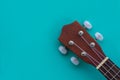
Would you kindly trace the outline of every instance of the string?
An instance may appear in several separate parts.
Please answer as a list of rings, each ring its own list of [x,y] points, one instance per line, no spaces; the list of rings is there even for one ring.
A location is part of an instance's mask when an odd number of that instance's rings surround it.
[[[114,71],[109,65],[105,63],[105,65],[106,65],[110,68],[111,68],[110,71],[112,69],[112,71],[115,73],[116,73],[115,70]],[[115,67],[119,72],[119,69],[114,65],[108,60],[111,65],[113,65],[112,67],[114,67],[115,66]],[[97,52],[103,56],[104,55],[95,48]],[[120,75],[117,76],[120,77]]]
[[[74,42],[74,45],[80,49],[80,50],[84,52],[85,51]],[[99,64],[99,62],[93,58],[93,57],[88,54],[87,55],[89,56],[93,59]],[[97,66],[97,65],[96,64],[96,66]]]
[[[83,37],[81,35],[81,37],[87,44],[89,47],[89,44],[87,40]],[[97,54],[98,57],[103,60],[93,49],[92,47],[92,51]]]
[[[96,53],[96,51],[95,50],[97,50],[97,52],[99,52],[99,54],[101,54],[104,57],[102,53],[100,53],[95,47],[94,49],[92,48],[92,51],[97,54],[97,55],[101,60],[104,60],[100,57],[101,56]],[[81,36],[81,38],[89,45],[88,41],[84,37]],[[107,65],[110,68],[111,68],[108,64],[105,63],[105,65]],[[115,71],[112,69],[113,72],[116,73]],[[110,72],[106,70],[108,72],[111,74]],[[112,63],[109,61],[112,64]],[[116,66],[115,67],[116,68]],[[120,77],[120,76],[118,75]],[[95,50],[94,49],[95,49]]]
[[[96,61],[98,64],[99,62],[94,58],[88,54],[87,54],[89,59],[91,60],[91,61],[94,65],[97,66],[97,64],[95,64],[95,62],[93,62],[93,60]],[[82,48],[78,46],[77,44],[74,42],[74,45],[79,48],[81,51],[84,51]],[[110,77],[107,74],[106,77],[110,79]],[[100,68],[99,70],[105,74]],[[91,58],[89,58],[90,56]],[[94,59],[92,60],[92,59]],[[92,58],[92,59],[91,58]]]
[[[111,67],[110,68],[105,74],[107,74],[107,72],[111,70],[115,65],[114,65]]]
[[[107,71],[105,67],[104,66],[104,65],[100,67],[103,67],[106,71],[105,75],[106,74],[107,74],[108,71],[112,76],[114,75],[110,73],[110,70],[112,69],[112,72],[113,70],[115,74],[116,73],[112,68],[113,66],[114,68],[114,65],[111,67],[107,64],[105,63],[110,69],[108,70]],[[96,51],[95,52],[97,55]]]
[[[95,60],[96,62],[95,58],[94,58],[88,54],[89,57],[88,57],[92,62],[91,57],[94,61]],[[107,71],[105,67],[103,65],[102,67]],[[106,73],[105,73],[102,71],[104,74],[105,75],[107,76]],[[113,76],[109,71],[107,72],[109,72],[111,76]],[[90,56],[91,58],[89,58]],[[96,64],[95,66],[97,66]],[[101,70],[100,68],[99,70]]]
[[[106,72],[105,74],[101,69],[99,69],[109,80],[116,79],[114,80],[118,80],[114,77],[118,76],[116,75],[120,73],[118,72],[115,76],[114,75],[112,79],[107,75],[106,76]],[[94,61],[90,59],[92,58],[87,57],[91,60],[92,63]],[[96,64],[95,63],[95,65],[96,65]],[[106,69],[106,68],[105,67],[105,69]],[[111,73],[110,72],[110,74],[111,74]]]
[[[109,76],[105,74],[103,70],[99,69],[109,80],[111,78]],[[91,60],[92,59],[88,57],[90,56],[87,57],[92,61],[90,62],[93,62],[93,60]],[[96,63],[95,66],[97,66]]]
[[[91,50],[95,53],[96,53],[98,57],[102,60],[104,60],[99,56],[101,55],[98,55],[94,49]],[[81,36],[84,41],[89,45],[88,41],[84,39],[85,38]],[[107,71],[105,67],[103,66],[102,66],[107,72],[105,74],[108,72],[112,75],[113,76],[109,71]],[[77,46],[79,47],[78,44]],[[82,51],[83,51],[83,50],[82,49]],[[92,57],[91,56],[91,58],[92,58]],[[94,58],[93,57],[93,59],[94,59]],[[96,61],[96,60],[95,59],[95,61]],[[95,63],[94,62],[94,64],[95,64]],[[105,64],[106,64],[106,63],[105,62]],[[107,66],[108,66],[108,65],[107,64]]]
[[[112,80],[118,75],[120,71],[118,72],[117,73],[111,80]]]

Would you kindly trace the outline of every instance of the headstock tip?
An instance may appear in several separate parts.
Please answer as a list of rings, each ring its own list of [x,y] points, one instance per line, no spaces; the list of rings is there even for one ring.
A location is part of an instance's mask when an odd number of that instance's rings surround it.
[[[72,23],[74,25],[80,25],[78,21],[77,20]]]

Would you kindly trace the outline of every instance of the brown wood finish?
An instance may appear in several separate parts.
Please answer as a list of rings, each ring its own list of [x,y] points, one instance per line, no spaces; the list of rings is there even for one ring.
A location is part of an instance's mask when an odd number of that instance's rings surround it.
[[[82,49],[83,49],[90,55],[92,56],[99,61],[101,61],[97,56],[96,54],[95,56],[95,54],[92,50],[82,39],[78,34],[78,31],[83,30],[81,31],[85,31],[84,32],[83,38],[84,36],[85,40],[86,38],[89,43],[91,42],[95,42],[96,44],[96,48],[104,55],[102,50],[98,44],[96,42],[86,31],[76,20],[74,23],[67,25],[64,26],[62,30],[62,32],[59,38],[60,42],[64,44],[66,47],[72,51],[78,56],[85,61],[95,66],[87,57],[81,56],[81,53],[82,51],[74,46],[71,46],[67,43],[71,40],[75,41]]]
[[[104,56],[98,55],[104,59],[106,57],[98,43],[91,37],[85,29],[86,28],[84,28],[76,21],[71,24],[65,25],[62,30],[62,32],[59,38],[59,41],[63,44],[75,54],[80,58],[86,62],[94,66],[95,68],[96,66],[95,64],[100,65],[98,64],[100,63],[95,62],[95,63],[94,65],[89,58],[85,56],[81,56],[81,52],[82,52],[80,49],[75,46],[72,46],[67,43],[71,40],[73,41],[80,47],[85,51],[91,56],[97,60],[97,61],[102,62],[102,61],[95,53],[91,48],[78,34],[78,33],[81,29],[84,33],[82,36],[87,40],[89,44],[92,42],[94,42],[96,44],[95,47],[95,48]],[[110,66],[111,67],[115,64],[109,59],[103,66],[107,69],[106,70],[102,67],[99,68],[99,71],[109,80],[120,80],[120,77],[118,76],[114,76],[118,79],[109,79],[108,77],[112,78],[111,75],[106,71],[110,70],[110,73],[113,75],[117,74],[118,71],[120,70],[116,65],[112,68],[110,68],[107,66],[106,65],[106,64]],[[113,72],[112,71],[113,69],[116,73]],[[118,73],[119,76],[120,74],[120,73]],[[103,72],[100,71],[103,70]],[[105,74],[106,72],[106,76]]]

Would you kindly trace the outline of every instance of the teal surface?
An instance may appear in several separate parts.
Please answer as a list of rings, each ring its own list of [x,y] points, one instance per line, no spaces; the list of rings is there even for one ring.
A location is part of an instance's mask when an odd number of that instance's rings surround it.
[[[119,67],[120,65],[120,12],[120,0],[1,0],[0,3],[0,80],[107,80],[93,67],[85,63],[81,59],[80,62],[81,64],[77,67],[72,64],[71,65],[70,58],[73,54],[72,52],[66,56],[61,55],[59,51],[58,50],[60,43],[58,40],[58,38],[61,32],[61,30],[64,24],[67,24],[72,22],[76,20],[80,22],[82,24],[84,20],[88,20],[93,24],[93,28],[90,32],[93,36],[96,31],[97,31],[101,32],[104,36],[105,38],[103,42],[99,42],[99,43],[102,47],[106,55],[110,57]]]

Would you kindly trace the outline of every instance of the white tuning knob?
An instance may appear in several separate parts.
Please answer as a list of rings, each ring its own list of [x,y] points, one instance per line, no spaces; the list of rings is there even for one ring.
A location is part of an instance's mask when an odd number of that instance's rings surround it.
[[[63,53],[64,55],[67,54],[68,51],[67,50],[65,47],[66,46],[61,46],[63,45],[59,46],[59,48],[58,48],[62,55]]]
[[[88,21],[86,19],[86,22],[85,20],[83,24],[86,29],[91,29],[92,28],[92,24]]]
[[[104,38],[102,34],[98,32],[95,33],[95,38],[100,41],[102,41]]]
[[[78,64],[79,66],[79,62],[78,58],[77,58],[73,56],[73,57],[70,58],[70,59],[72,63],[73,64],[77,66]]]

